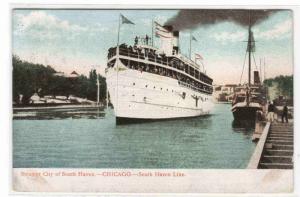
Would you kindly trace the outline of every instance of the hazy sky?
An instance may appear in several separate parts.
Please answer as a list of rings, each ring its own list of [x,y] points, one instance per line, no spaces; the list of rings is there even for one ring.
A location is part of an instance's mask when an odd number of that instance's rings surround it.
[[[136,24],[134,25],[123,24],[121,28],[120,39],[122,43],[133,44],[135,35],[142,36],[146,34],[151,35],[151,23],[152,19],[162,24],[171,17],[177,14],[178,10],[13,10],[13,54],[18,55],[21,59],[36,63],[40,63],[53,66],[56,70],[69,73],[74,70],[81,74],[87,74],[91,68],[96,68],[100,73],[104,74],[104,70],[106,66],[108,48],[116,45],[117,39],[117,31],[119,14],[121,13]],[[247,29],[231,22],[223,22],[208,26],[199,26],[191,32],[198,41],[193,43],[192,48],[193,53],[200,53],[204,59],[203,62],[209,76],[213,78],[215,84],[234,83],[239,83],[243,66],[246,47],[247,33]],[[288,11],[280,11],[253,28],[254,36],[256,41],[256,50],[255,54],[256,66],[253,63],[253,68],[260,68],[260,58],[265,58],[266,62],[266,72],[267,77],[272,77],[278,75],[289,75],[293,73],[293,19],[292,12]],[[190,30],[180,32],[180,42],[181,52],[188,56],[189,40]],[[246,80],[247,71],[244,71],[242,82]],[[159,46],[160,41],[156,37],[154,45]]]

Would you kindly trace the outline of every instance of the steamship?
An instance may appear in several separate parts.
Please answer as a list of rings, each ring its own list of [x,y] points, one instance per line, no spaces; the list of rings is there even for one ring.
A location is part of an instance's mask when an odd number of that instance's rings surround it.
[[[156,36],[161,40],[161,47],[157,48],[153,46],[153,37],[151,43],[148,36],[142,39],[136,37],[134,45],[130,46],[123,44],[113,47],[108,50],[108,58],[106,72],[106,77],[110,100],[113,105],[117,124],[125,124],[139,122],[180,118],[195,117],[209,114],[213,105],[212,100],[212,80],[204,71],[200,69],[200,65],[180,53],[178,44],[179,40],[179,31],[173,31],[172,26],[162,26],[156,23]]]
[[[242,85],[244,86],[239,86],[235,88],[235,92],[232,103],[232,107],[231,111],[232,111],[235,123],[252,123],[256,120],[258,112],[262,112],[259,114],[262,114],[264,110],[264,105],[266,105],[266,89],[261,82],[260,75],[258,71],[254,71],[253,84],[251,78],[252,71],[251,64],[251,56],[255,49],[255,42],[253,33],[251,30],[251,25],[249,25],[248,36],[248,43],[247,47],[248,59],[248,84]]]

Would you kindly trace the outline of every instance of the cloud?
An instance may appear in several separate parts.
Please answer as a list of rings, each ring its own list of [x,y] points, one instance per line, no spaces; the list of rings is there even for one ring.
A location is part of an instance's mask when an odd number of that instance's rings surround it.
[[[253,30],[255,39],[259,39],[270,40],[286,38],[286,37],[291,35],[292,25],[292,21],[293,20],[289,19],[278,23],[271,28],[264,31],[262,31],[259,29],[255,29]],[[213,38],[217,41],[223,43],[221,44],[225,44],[229,42],[235,42],[245,40],[247,40],[247,32],[240,31],[234,32],[225,31],[218,33],[214,33],[213,35],[209,36]]]
[[[215,39],[216,41],[224,43],[229,42],[234,42],[241,41],[246,38],[246,33],[241,31],[234,32],[230,32],[225,31],[218,33],[214,33],[211,37]]]
[[[53,40],[63,38],[61,39],[74,40],[79,36],[86,35],[84,36],[91,35],[95,35],[100,32],[110,31],[108,30],[110,29],[100,24],[97,24],[93,26],[83,26],[75,24],[71,24],[69,21],[60,19],[57,17],[49,14],[44,11],[32,11],[27,15],[19,14],[15,14],[14,19],[14,35],[19,36],[27,36],[31,38],[38,39],[44,39]]]
[[[292,25],[292,20],[290,19],[288,19],[284,21],[275,25],[274,27],[270,29],[265,31],[261,31],[257,30],[255,33],[255,34],[257,38],[261,38],[267,40],[280,39],[288,36],[291,35]]]
[[[59,37],[64,33],[68,33],[70,38],[74,38],[75,35],[82,32],[86,32],[88,29],[79,25],[71,24],[66,20],[62,20],[54,16],[50,15],[43,11],[32,11],[28,15],[18,14],[15,15],[14,34],[17,35],[28,35],[32,37],[36,37],[40,39],[55,39]]]

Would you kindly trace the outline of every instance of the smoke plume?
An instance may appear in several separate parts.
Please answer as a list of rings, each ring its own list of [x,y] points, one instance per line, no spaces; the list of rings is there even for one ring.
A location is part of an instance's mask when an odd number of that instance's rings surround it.
[[[230,21],[242,26],[247,26],[252,25],[250,26],[256,25],[265,20],[273,14],[280,10],[258,10],[226,9],[191,9],[187,10],[180,10],[178,14],[172,18],[169,19],[164,25],[173,25],[174,30],[178,30],[193,29],[201,25],[210,25],[215,24],[221,22]]]

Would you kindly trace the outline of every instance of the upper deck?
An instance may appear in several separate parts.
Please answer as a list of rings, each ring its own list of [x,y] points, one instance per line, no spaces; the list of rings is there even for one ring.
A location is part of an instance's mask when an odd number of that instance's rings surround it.
[[[175,69],[182,73],[190,76],[210,86],[212,85],[213,80],[204,73],[200,71],[200,66],[191,60],[181,54],[177,53],[174,51],[172,55],[167,56],[159,51],[160,50],[156,48],[148,45],[140,45],[128,46],[125,44],[121,44],[119,47],[119,57],[127,57],[131,59],[135,59],[140,62],[149,61],[150,63],[159,64],[165,66],[169,68]],[[109,49],[108,56],[108,63],[116,57],[117,47],[113,47]]]

